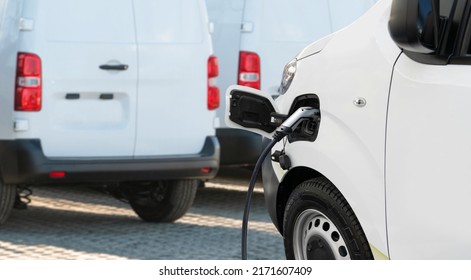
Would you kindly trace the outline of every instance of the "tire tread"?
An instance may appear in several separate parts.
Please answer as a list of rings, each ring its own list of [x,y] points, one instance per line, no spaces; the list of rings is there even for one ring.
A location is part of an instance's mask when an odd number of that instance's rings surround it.
[[[372,259],[373,257],[368,241],[358,220],[351,207],[337,188],[327,179],[323,177],[318,177],[304,182],[297,186],[291,195],[286,206],[284,216],[284,234],[286,256],[289,259],[295,258],[292,251],[292,245],[290,241],[291,237],[286,235],[286,230],[290,228],[290,222],[288,216],[292,215],[291,210],[300,201],[309,197],[314,197],[319,200],[328,205],[327,209],[335,214],[343,225],[343,230],[349,236],[345,236],[346,240],[349,244],[349,248],[353,250],[350,255],[354,259]]]
[[[158,203],[152,202],[144,206],[134,203],[132,196],[128,199],[132,208],[139,217],[146,222],[165,223],[173,222],[183,216],[189,209],[192,205],[196,195],[197,187],[197,180],[178,180],[174,181],[164,181],[160,183],[167,185],[168,191],[163,202]]]
[[[16,194],[16,187],[13,185],[5,185],[2,183],[0,183],[0,224],[4,224],[10,215],[11,211],[12,211],[15,200]]]

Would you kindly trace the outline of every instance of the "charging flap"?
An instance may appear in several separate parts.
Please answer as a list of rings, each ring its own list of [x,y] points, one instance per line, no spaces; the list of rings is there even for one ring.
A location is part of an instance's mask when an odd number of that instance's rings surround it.
[[[225,119],[226,123],[229,127],[242,129],[257,133],[270,139],[273,133],[279,125],[275,116],[279,113],[273,99],[267,94],[253,88],[242,86],[230,86],[226,92],[226,108]]]

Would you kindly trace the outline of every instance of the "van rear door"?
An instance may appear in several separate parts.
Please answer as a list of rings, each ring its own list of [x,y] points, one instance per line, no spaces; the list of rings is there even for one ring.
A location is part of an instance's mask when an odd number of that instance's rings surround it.
[[[211,45],[206,10],[204,1],[186,0],[141,0],[135,2],[136,29],[139,53],[139,74],[136,147],[135,156],[194,154],[200,152],[207,136],[215,135],[213,124],[215,112],[207,109],[208,65],[208,60],[211,53]]]
[[[29,130],[17,132],[17,138],[40,138],[45,155],[49,157],[87,157],[132,156],[135,137],[135,118],[137,78],[137,61],[132,0],[103,0],[99,1],[89,0],[46,0],[42,1],[27,1],[24,6],[23,15],[29,29],[22,32],[20,50],[38,55],[42,63],[42,107],[40,112],[15,112],[15,118],[29,121]]]

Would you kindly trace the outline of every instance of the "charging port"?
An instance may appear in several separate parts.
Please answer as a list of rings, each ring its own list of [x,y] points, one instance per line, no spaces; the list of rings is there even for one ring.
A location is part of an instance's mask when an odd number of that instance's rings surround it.
[[[316,119],[312,120],[305,120],[288,136],[288,140],[290,143],[298,141],[307,141],[314,142],[317,138],[319,128],[320,124],[321,116],[319,115]],[[294,112],[301,107],[311,107],[315,109],[320,109],[320,102],[318,96],[314,94],[306,94],[298,97],[294,100],[293,104],[290,109],[289,114],[290,115]]]

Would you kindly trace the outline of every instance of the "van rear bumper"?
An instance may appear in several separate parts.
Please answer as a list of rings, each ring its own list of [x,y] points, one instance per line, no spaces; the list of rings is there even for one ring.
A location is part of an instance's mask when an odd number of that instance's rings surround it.
[[[177,179],[209,179],[214,177],[218,171],[220,148],[216,136],[208,136],[201,151],[196,154],[168,156],[144,157],[96,158],[49,158],[44,155],[40,140],[36,139],[30,139],[4,140],[0,141],[0,170],[4,184],[17,184],[40,185],[83,183],[106,183],[136,181],[168,180]],[[65,172],[65,176],[61,178],[51,178],[50,173],[55,171]]]

